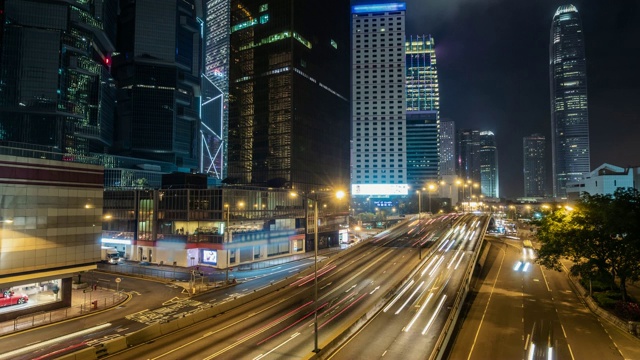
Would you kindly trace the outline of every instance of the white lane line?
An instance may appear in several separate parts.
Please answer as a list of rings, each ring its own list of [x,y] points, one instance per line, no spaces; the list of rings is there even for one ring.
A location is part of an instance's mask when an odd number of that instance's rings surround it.
[[[290,338],[279,345],[268,352],[264,354],[262,354],[254,358],[254,360],[258,360],[263,358],[287,343],[292,340],[299,335],[301,334],[297,332],[298,333],[293,334]]]
[[[502,261],[498,270],[498,274],[497,274],[493,284],[491,292],[488,300],[482,317],[476,333],[467,359],[471,359],[472,354],[480,332],[482,324],[486,315],[488,307],[498,279],[503,263],[504,263],[505,253],[503,253]]]

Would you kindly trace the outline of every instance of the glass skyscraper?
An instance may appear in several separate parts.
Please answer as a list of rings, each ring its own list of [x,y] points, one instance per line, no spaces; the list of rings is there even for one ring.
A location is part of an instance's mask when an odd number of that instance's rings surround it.
[[[434,46],[434,39],[430,36],[412,36],[407,38],[405,42],[406,76],[406,141],[407,181],[414,188],[422,188],[426,182],[438,180],[439,176],[440,155],[439,120],[439,90],[437,72],[436,56]]]
[[[498,162],[498,152],[494,133],[490,131],[481,131],[479,134],[479,146],[477,149],[477,157],[479,165],[480,183],[481,194],[487,197],[494,198],[499,198],[499,185]]]
[[[113,153],[122,156],[127,156],[175,164],[182,171],[194,171],[200,168],[198,160],[199,156],[200,103],[202,64],[202,34],[197,12],[199,8],[197,0],[174,0],[170,1],[136,0],[120,2],[120,10],[117,47],[118,54],[113,57],[113,72],[118,88],[118,115]]]
[[[349,77],[348,4],[341,0],[317,1],[285,0],[270,2],[255,0],[231,0],[230,38],[228,157],[228,182],[234,183],[279,186],[285,184],[302,190],[330,185],[345,187],[349,180],[349,108],[348,95]]]
[[[18,143],[22,146],[37,146],[50,151],[84,156],[90,152],[102,152],[113,143],[113,122],[115,90],[109,71],[111,56],[114,49],[117,3],[112,1],[90,0],[83,1],[3,0],[0,4],[0,141]]]
[[[550,34],[549,55],[549,62],[551,117],[551,129],[553,185],[553,196],[559,198],[566,197],[566,182],[571,181],[577,181],[590,172],[589,127],[588,121],[587,82],[585,48],[581,20],[576,7],[572,5],[565,5],[558,8],[553,18]]]
[[[535,134],[523,138],[523,157],[524,189],[524,197],[544,197],[546,194],[546,186],[545,145],[546,138],[539,134]]]

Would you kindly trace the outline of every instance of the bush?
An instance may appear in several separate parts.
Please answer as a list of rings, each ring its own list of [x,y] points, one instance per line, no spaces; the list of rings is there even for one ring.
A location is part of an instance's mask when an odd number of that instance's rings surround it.
[[[627,321],[640,321],[640,306],[636,303],[630,302],[626,302],[618,301],[615,306],[615,314],[619,317]]]
[[[621,294],[608,291],[604,292],[593,293],[594,300],[598,303],[600,307],[611,310],[615,309],[616,304],[620,301],[615,297],[621,297]]]

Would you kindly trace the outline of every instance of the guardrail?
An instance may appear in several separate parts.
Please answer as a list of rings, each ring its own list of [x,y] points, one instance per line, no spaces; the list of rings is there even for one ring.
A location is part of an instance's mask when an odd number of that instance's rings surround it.
[[[453,326],[457,321],[465,298],[466,298],[473,273],[484,240],[483,240],[478,243],[473,261],[470,261],[465,273],[463,280],[463,287],[458,293],[443,329],[437,341],[433,351],[429,357],[429,360],[441,359],[443,355],[443,349],[446,348],[452,334]],[[479,234],[481,239],[483,239],[488,226],[490,217],[488,217],[484,225],[482,232]]]

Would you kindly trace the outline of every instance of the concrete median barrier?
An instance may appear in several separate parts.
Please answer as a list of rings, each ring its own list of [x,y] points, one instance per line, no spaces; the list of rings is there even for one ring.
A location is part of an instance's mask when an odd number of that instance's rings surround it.
[[[142,329],[126,336],[128,346],[135,346],[152,340],[160,336],[161,336],[160,328],[160,324],[156,323]]]
[[[96,360],[97,358],[96,352],[94,348],[90,347],[91,348],[87,348],[80,350],[74,352],[69,354],[66,354],[56,358],[56,360]]]

